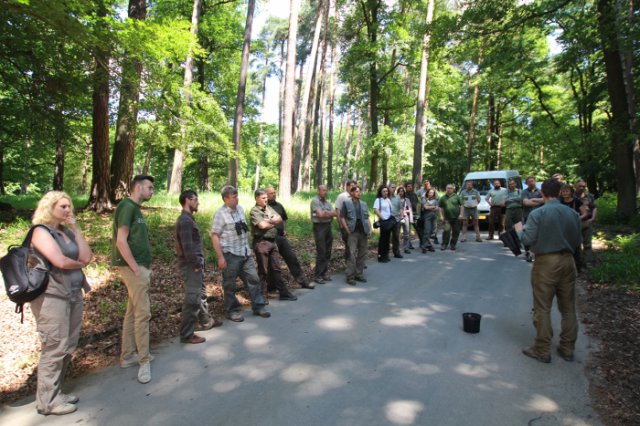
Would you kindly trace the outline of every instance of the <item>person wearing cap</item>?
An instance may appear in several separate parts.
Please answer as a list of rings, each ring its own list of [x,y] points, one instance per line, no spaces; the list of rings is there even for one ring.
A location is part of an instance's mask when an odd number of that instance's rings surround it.
[[[498,235],[504,231],[505,200],[508,191],[504,188],[502,188],[502,182],[498,179],[494,179],[493,188],[489,190],[486,196],[486,200],[490,207],[489,223],[488,236],[487,240],[492,240],[494,237],[494,232],[498,231]]]

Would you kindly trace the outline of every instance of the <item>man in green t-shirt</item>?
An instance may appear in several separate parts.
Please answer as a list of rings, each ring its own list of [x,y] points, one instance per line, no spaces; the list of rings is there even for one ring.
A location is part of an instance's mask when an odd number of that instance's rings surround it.
[[[138,379],[139,383],[148,383],[151,379],[150,362],[152,358],[149,351],[149,321],[151,317],[149,296],[151,253],[147,226],[139,206],[153,196],[153,177],[144,175],[138,175],[133,178],[130,187],[130,197],[123,200],[119,203],[114,216],[112,258],[112,263],[119,272],[128,292],[128,302],[123,324],[120,364],[123,369],[139,363]]]
[[[453,184],[448,184],[446,187],[446,192],[438,201],[440,209],[440,219],[444,226],[444,230],[442,236],[442,243],[441,250],[446,250],[448,245],[451,250],[456,250],[456,245],[460,232],[460,225],[463,218],[463,211],[464,201],[459,195],[454,193],[455,188]]]

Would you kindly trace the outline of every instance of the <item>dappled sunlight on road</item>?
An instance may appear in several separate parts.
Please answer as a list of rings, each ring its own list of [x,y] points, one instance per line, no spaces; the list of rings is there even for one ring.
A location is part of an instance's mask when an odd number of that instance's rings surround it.
[[[296,363],[288,366],[280,373],[280,378],[285,381],[291,383],[299,384],[299,388],[295,393],[302,396],[318,396],[322,395],[331,389],[335,389],[345,385],[348,381],[339,373],[342,368],[329,368],[303,363]]]
[[[520,407],[526,411],[543,412],[557,412],[560,408],[556,402],[547,397],[543,395],[538,394],[534,394],[524,407]]]
[[[354,328],[353,320],[349,317],[341,315],[338,315],[322,318],[316,321],[317,326],[326,330],[343,331],[350,330]]]
[[[401,425],[408,425],[415,424],[418,416],[424,409],[424,405],[420,401],[402,400],[394,401],[388,403],[385,408],[385,413],[387,420],[394,424]]]
[[[470,358],[476,365],[468,363],[460,363],[452,369],[457,373],[464,376],[479,378],[488,378],[490,375],[499,371],[499,367],[497,364],[488,362],[491,358],[488,353],[481,351],[472,351]]]
[[[264,335],[253,335],[247,337],[244,342],[244,347],[252,352],[269,353],[271,348],[270,344],[271,342],[271,337]]]
[[[342,298],[338,299],[334,299],[332,303],[343,306],[353,306],[363,304],[369,304],[380,303],[369,299],[357,299]]]
[[[449,306],[438,304],[431,304],[427,307],[415,308],[409,308],[393,309],[392,312],[395,316],[382,318],[380,321],[381,324],[394,327],[426,326],[428,317],[436,313],[442,313],[450,310]]]
[[[495,381],[490,381],[485,383],[481,383],[476,386],[479,389],[487,391],[502,390],[514,390],[519,387],[513,383],[497,380],[493,380]]]
[[[250,382],[255,382],[263,380],[270,376],[274,375],[276,371],[283,367],[283,363],[277,360],[263,359],[253,359],[233,367],[228,370],[229,373],[241,377]]]
[[[437,365],[431,364],[418,364],[412,361],[406,359],[396,358],[392,358],[390,359],[386,359],[383,363],[378,369],[396,369],[405,371],[413,374],[422,375],[431,375],[439,373],[442,370]]]
[[[370,292],[376,290],[376,288],[374,287],[356,287],[351,286],[347,287],[341,287],[338,291],[342,293],[359,293]]]
[[[231,392],[240,387],[242,383],[240,380],[235,379],[233,380],[228,380],[215,382],[212,388],[214,392],[221,393],[226,393]]]

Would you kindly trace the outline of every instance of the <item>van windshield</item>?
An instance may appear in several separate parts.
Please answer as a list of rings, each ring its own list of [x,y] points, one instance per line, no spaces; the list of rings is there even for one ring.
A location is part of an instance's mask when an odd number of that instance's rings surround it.
[[[470,181],[472,181],[475,189],[479,191],[481,195],[486,195],[489,190],[493,188],[493,183],[495,179],[474,179]],[[501,183],[501,188],[507,188],[506,179],[498,179]],[[466,185],[466,180],[464,184]],[[464,188],[467,186],[462,186]]]

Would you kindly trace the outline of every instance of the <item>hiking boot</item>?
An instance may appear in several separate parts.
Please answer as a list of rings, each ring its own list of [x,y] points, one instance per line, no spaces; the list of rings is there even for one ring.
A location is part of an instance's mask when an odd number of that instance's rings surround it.
[[[572,354],[567,353],[561,350],[559,346],[557,349],[557,351],[558,355],[564,360],[568,362],[570,362],[574,361],[574,355]]]
[[[228,319],[234,322],[240,322],[244,321],[244,318],[240,312],[235,311],[227,313],[227,317]]]
[[[279,300],[286,301],[296,301],[298,298],[294,294],[290,293],[286,294],[280,295]]]
[[[254,311],[253,310],[253,315],[259,316],[265,318],[269,318],[271,315],[271,313],[264,308],[260,308]]]
[[[75,395],[71,394],[62,394],[61,392],[61,398],[65,404],[75,404],[79,401],[79,397]]]
[[[180,339],[181,343],[193,344],[197,344],[205,342],[207,340],[203,337],[199,336],[195,334],[193,334],[190,338],[184,339]]]
[[[532,347],[528,347],[523,349],[522,352],[525,356],[529,357],[538,361],[542,363],[550,363],[551,361],[551,356],[549,355],[543,356],[536,353]]]
[[[203,324],[199,325],[196,329],[198,331],[205,331],[215,327],[219,327],[222,326],[223,322],[213,318],[211,318],[211,320]]]

